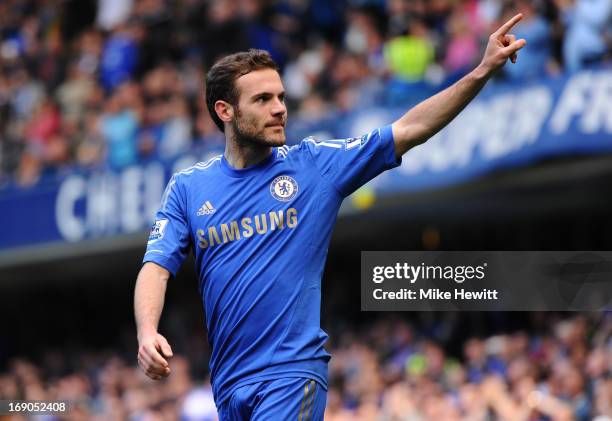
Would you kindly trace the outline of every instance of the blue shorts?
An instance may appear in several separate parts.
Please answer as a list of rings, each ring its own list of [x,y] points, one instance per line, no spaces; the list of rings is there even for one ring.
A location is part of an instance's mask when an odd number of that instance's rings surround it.
[[[305,421],[322,421],[326,404],[327,392],[316,380],[304,378],[281,378],[246,385],[238,388],[224,403],[219,409],[219,421],[282,421],[286,420]]]

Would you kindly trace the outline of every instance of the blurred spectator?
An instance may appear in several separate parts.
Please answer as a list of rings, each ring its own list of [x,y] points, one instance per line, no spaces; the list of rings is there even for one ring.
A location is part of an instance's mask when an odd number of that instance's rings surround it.
[[[131,83],[125,83],[114,93],[106,104],[106,108],[100,119],[100,131],[106,143],[107,151],[107,158],[109,165],[113,168],[122,168],[133,164],[137,161],[138,153],[137,135],[141,118],[141,110],[138,97],[138,88]]]
[[[562,17],[567,27],[563,47],[564,63],[567,70],[571,72],[577,71],[592,63],[602,60],[610,48],[610,41],[612,34],[612,0],[569,0],[557,0],[558,5],[562,12]]]
[[[91,29],[93,30],[87,30],[79,36],[75,42],[75,46],[74,61],[78,64],[79,70],[93,77],[99,71],[102,52],[104,45],[102,36],[98,31]]]
[[[494,355],[487,355],[486,343],[482,340],[477,338],[471,338],[464,344],[464,353],[466,360],[466,372],[467,380],[475,383],[479,383],[487,376],[492,374],[505,375],[506,368],[503,362]]]
[[[139,25],[132,24],[119,26],[109,37],[104,45],[101,58],[100,78],[103,85],[108,91],[111,91],[120,84],[133,76],[136,70],[138,55],[138,43],[143,35],[141,33],[142,29]]]
[[[287,65],[284,72],[284,78],[288,99],[294,101],[304,101],[313,91],[316,86],[326,82],[322,77],[327,69],[331,64],[335,54],[334,47],[329,43],[321,41],[314,48],[305,51],[300,54],[295,61]]]
[[[444,67],[447,73],[451,75],[461,75],[466,73],[476,64],[480,57],[480,51],[477,34],[472,30],[467,16],[460,7],[455,7],[448,21],[447,29],[449,38],[448,44],[446,48],[446,54],[444,58]]]
[[[188,109],[186,101],[182,97],[176,96],[167,101],[167,119],[161,139],[159,147],[159,156],[166,158],[174,158],[187,152],[191,146],[192,128],[191,121],[189,117]]]
[[[410,82],[416,82],[421,81],[424,77],[428,67],[432,62],[434,58],[434,47],[428,37],[428,31],[424,22],[415,18],[409,25],[409,29],[408,34],[395,37],[386,43],[385,48],[385,60],[389,69],[394,77],[403,81]]]
[[[84,168],[96,167],[102,163],[105,149],[104,140],[100,131],[99,115],[94,111],[87,111],[81,123],[73,143],[76,150],[75,154],[77,163]]]
[[[48,157],[50,149],[60,133],[61,123],[61,115],[56,105],[51,98],[44,98],[38,104],[25,124],[24,130],[24,134],[26,145],[26,149],[34,156],[44,161]]]
[[[9,89],[11,89],[12,107],[15,112],[18,119],[26,119],[33,111],[37,105],[45,95],[44,85],[38,81],[31,78],[31,74],[24,68],[17,68],[10,71],[9,80]]]
[[[524,0],[520,0],[516,2],[516,9],[510,9],[503,15],[502,20],[511,17],[517,10],[523,14],[523,18],[512,31],[517,39],[523,38],[529,41],[520,52],[520,60],[513,64],[504,68],[504,71],[511,79],[519,81],[544,77],[548,72],[547,70],[550,65],[551,57],[550,26],[543,16],[537,13],[535,6],[532,1]]]
[[[226,0],[220,0],[209,3],[206,17],[207,25],[202,25],[200,29],[201,33],[199,43],[204,50],[204,55],[207,63],[212,63],[224,54],[238,51],[248,49],[249,45],[248,36],[245,32],[244,26],[239,17],[239,6],[237,2]]]
[[[69,66],[67,79],[59,86],[56,92],[56,97],[61,107],[63,118],[75,121],[80,121],[82,117],[87,100],[90,97],[95,86],[95,82],[90,73],[86,71],[76,62],[72,62]]]

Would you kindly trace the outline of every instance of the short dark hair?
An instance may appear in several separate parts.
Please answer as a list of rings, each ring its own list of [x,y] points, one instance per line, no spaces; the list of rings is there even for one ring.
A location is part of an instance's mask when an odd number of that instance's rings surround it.
[[[208,72],[206,78],[206,101],[207,107],[212,118],[217,127],[223,132],[224,128],[223,122],[218,116],[215,110],[214,105],[216,101],[222,100],[236,106],[239,98],[239,93],[236,87],[235,82],[238,78],[253,71],[270,68],[279,71],[279,68],[267,51],[255,49],[251,49],[246,52],[241,52],[229,55],[216,62]]]

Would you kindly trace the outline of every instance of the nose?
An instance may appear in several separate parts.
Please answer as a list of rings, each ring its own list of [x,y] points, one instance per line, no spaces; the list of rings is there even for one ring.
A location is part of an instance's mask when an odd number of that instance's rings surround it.
[[[279,98],[278,97],[274,99],[271,110],[271,114],[274,116],[281,116],[285,114],[287,110],[285,105],[283,101]]]

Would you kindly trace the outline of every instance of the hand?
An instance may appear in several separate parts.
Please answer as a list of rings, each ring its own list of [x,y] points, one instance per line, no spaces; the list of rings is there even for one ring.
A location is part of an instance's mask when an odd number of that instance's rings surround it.
[[[139,337],[138,364],[147,376],[154,380],[159,380],[163,377],[167,377],[171,371],[167,360],[173,356],[171,348],[166,339],[161,335],[156,332]]]
[[[522,39],[516,40],[515,35],[507,33],[516,23],[522,19],[523,14],[517,14],[503,25],[490,36],[480,67],[489,75],[505,64],[509,57],[514,64],[517,59],[517,51],[526,46],[526,40]]]

